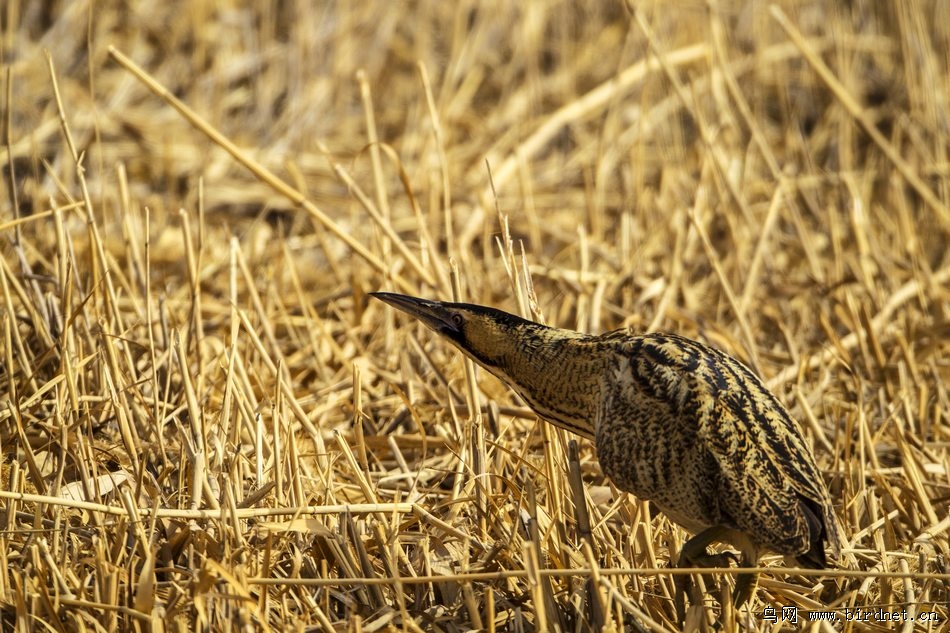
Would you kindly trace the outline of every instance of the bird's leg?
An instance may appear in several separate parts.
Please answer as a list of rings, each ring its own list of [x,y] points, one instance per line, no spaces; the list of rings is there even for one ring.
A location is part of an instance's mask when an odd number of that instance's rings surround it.
[[[710,554],[707,550],[708,545],[714,541],[721,540],[730,531],[720,526],[714,526],[699,533],[685,543],[680,552],[678,567],[728,567],[731,561],[739,562],[733,553]],[[691,603],[696,604],[702,602],[702,595],[687,575],[676,575],[674,582],[676,589],[676,604],[677,616],[682,624],[685,619],[685,599],[688,592]],[[710,579],[706,579],[706,584],[711,584]]]

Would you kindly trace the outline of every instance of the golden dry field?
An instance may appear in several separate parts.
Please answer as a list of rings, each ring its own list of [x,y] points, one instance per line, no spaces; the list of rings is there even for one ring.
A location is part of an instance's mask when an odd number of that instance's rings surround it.
[[[0,628],[4,631],[832,631],[950,631],[950,4],[944,0],[597,2],[407,1],[247,3],[8,0],[0,5],[2,113],[0,224]],[[675,605],[676,554],[689,535],[647,502],[616,490],[600,471],[593,446],[543,423],[506,387],[412,320],[367,296],[377,289],[485,304],[579,331],[669,331],[699,339],[743,360],[762,376],[801,424],[833,497],[846,542],[835,569],[806,571],[766,554],[753,600],[733,609],[734,566],[696,576],[707,596],[678,621]]]

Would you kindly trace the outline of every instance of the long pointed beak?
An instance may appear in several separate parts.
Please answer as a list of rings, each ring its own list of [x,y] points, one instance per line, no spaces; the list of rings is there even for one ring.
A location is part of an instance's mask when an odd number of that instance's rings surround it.
[[[452,320],[450,312],[442,302],[427,300],[406,295],[384,292],[371,292],[370,295],[417,319],[431,329],[441,334],[447,334],[458,332],[459,328]]]

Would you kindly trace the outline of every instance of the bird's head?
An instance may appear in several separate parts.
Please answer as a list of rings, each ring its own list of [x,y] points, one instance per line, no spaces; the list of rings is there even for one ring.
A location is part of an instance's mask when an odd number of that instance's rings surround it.
[[[394,293],[374,292],[372,296],[419,320],[429,328],[450,341],[463,352],[485,368],[496,373],[506,371],[506,357],[519,342],[523,345],[527,333],[535,329],[547,329],[541,325],[493,308],[469,304],[434,301]]]

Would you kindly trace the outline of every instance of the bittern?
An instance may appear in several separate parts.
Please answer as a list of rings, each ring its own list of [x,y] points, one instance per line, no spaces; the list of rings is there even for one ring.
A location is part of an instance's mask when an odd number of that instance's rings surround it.
[[[754,566],[763,551],[788,555],[807,568],[826,568],[826,545],[838,557],[839,539],[831,499],[810,449],[788,411],[749,368],[735,358],[704,344],[672,333],[634,334],[626,329],[595,335],[550,327],[486,306],[432,301],[405,295],[378,292],[371,295],[417,319],[508,385],[544,420],[594,441],[601,469],[619,489],[651,501],[671,519],[695,535],[683,546],[680,564],[706,566],[724,560],[705,549],[715,540],[738,547],[742,554],[741,566]],[[754,587],[754,577],[737,580],[736,604],[746,601]]]

